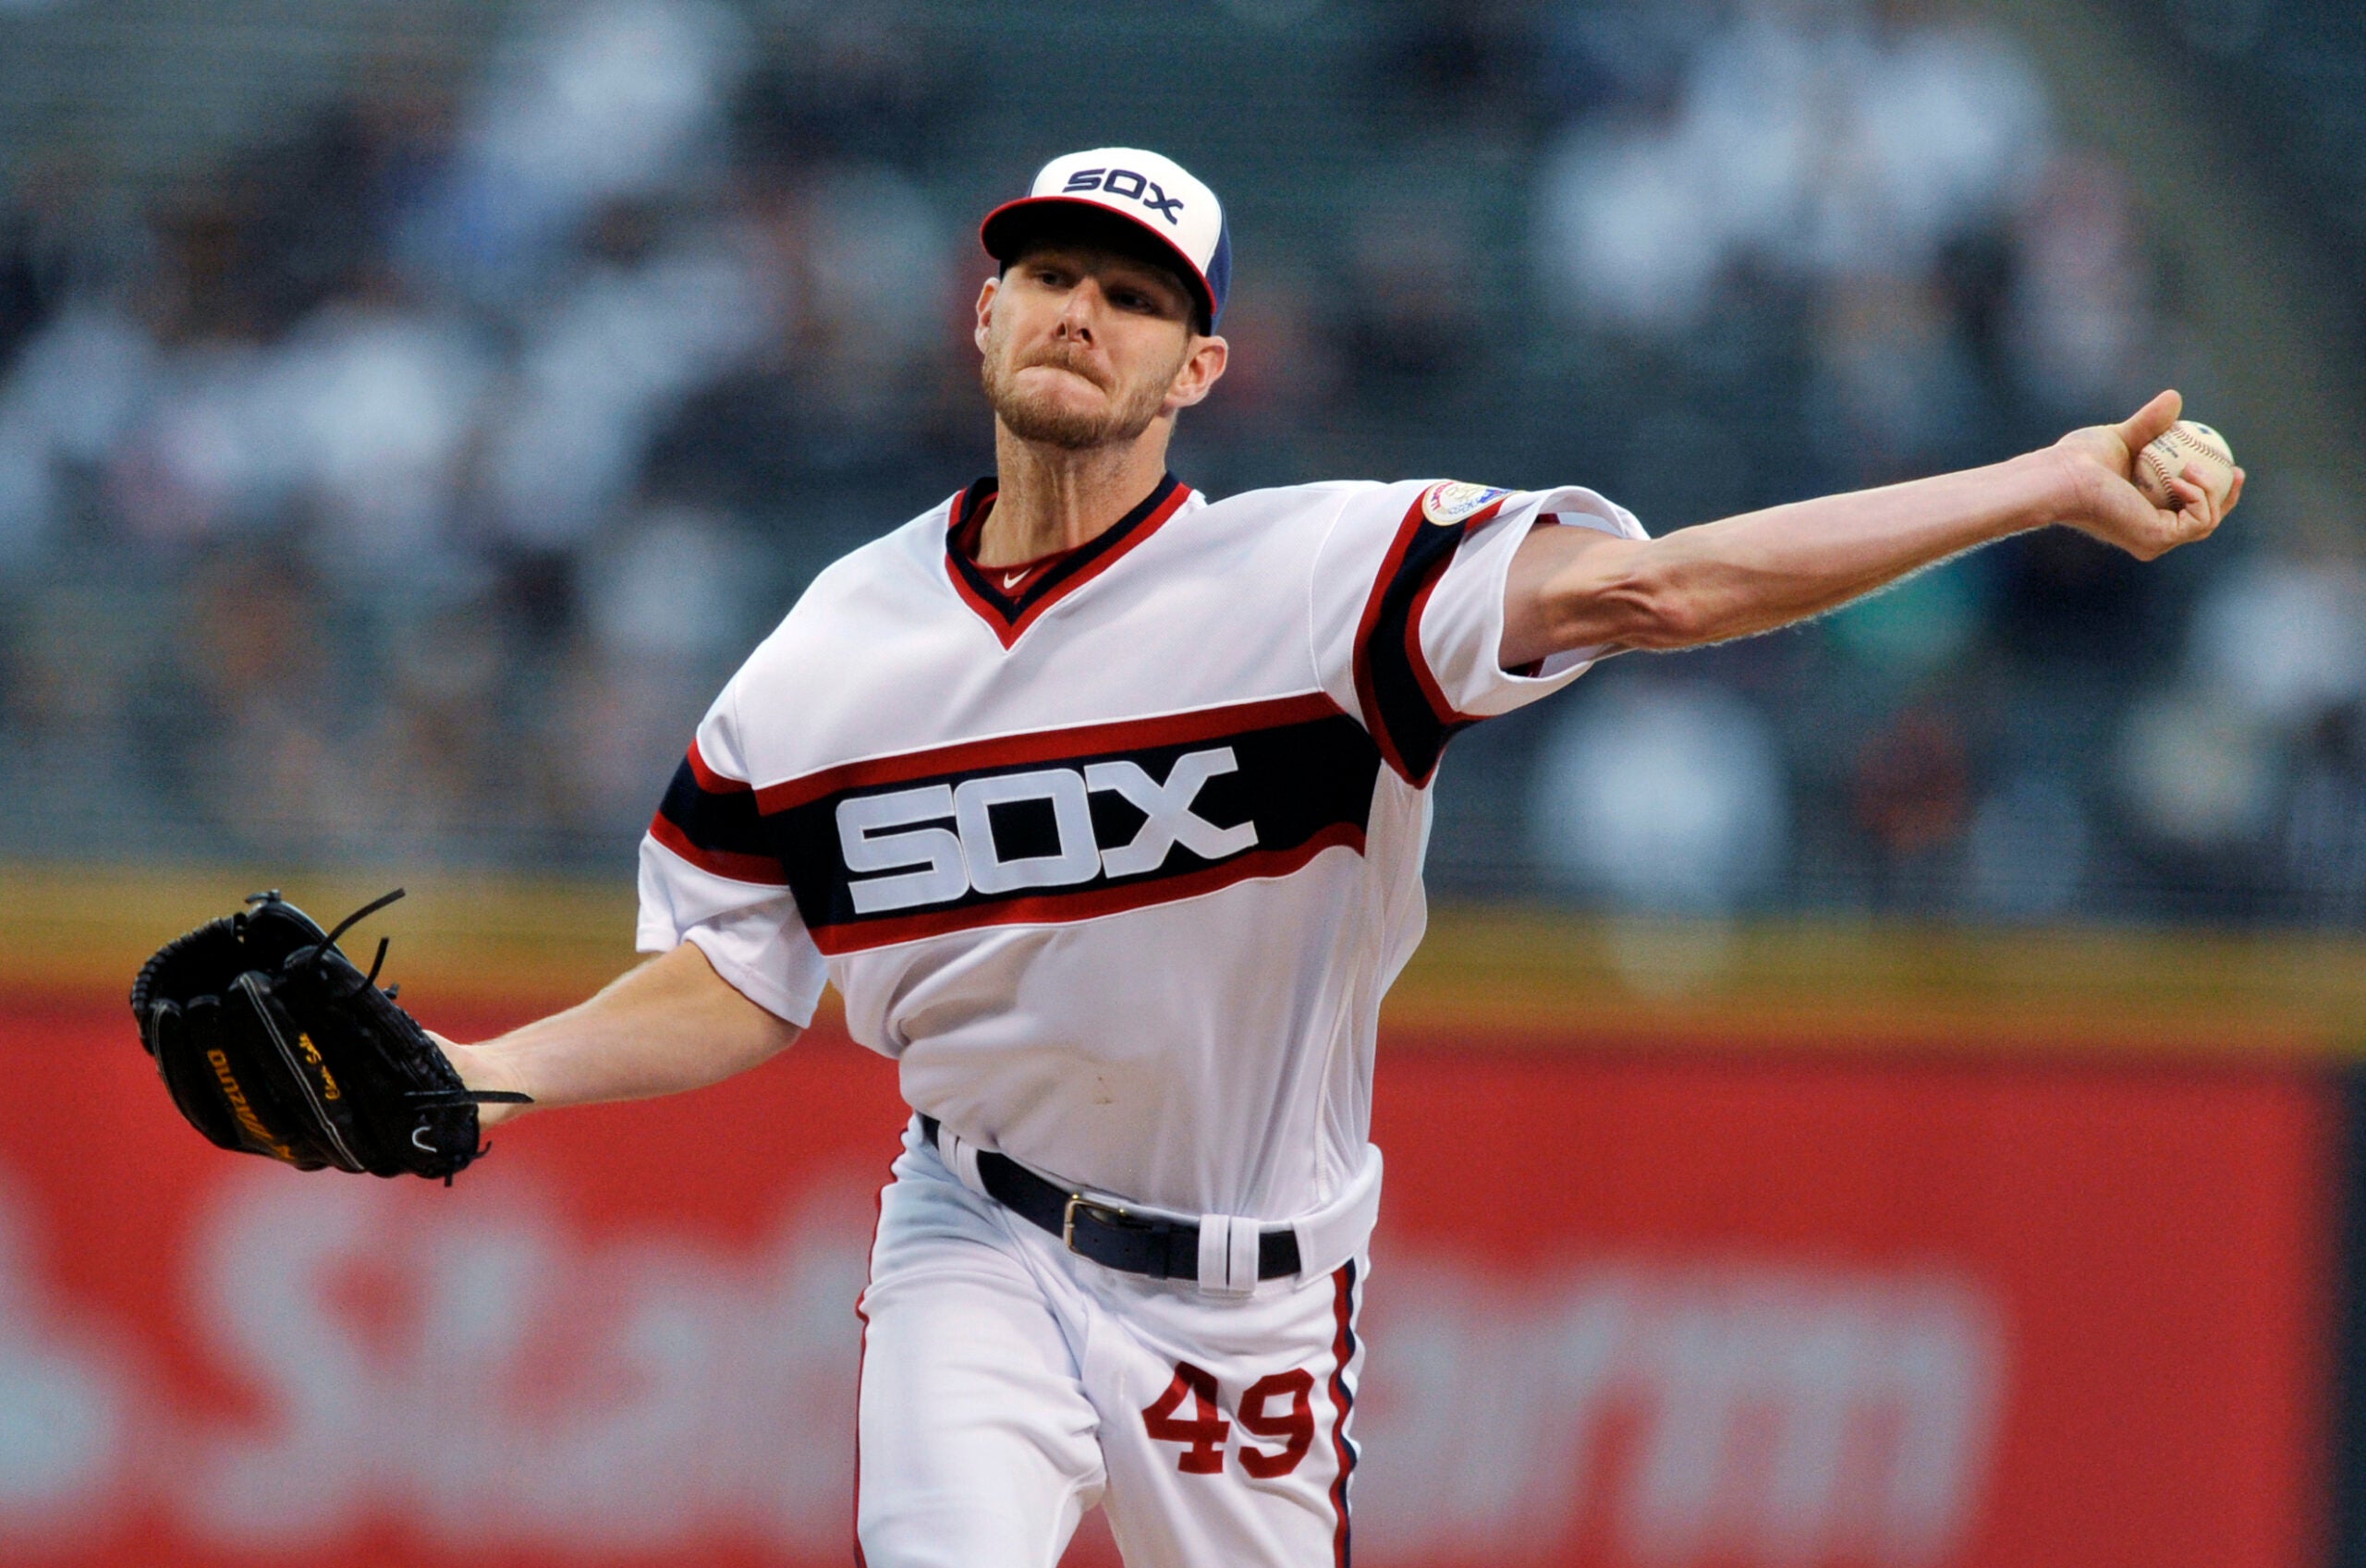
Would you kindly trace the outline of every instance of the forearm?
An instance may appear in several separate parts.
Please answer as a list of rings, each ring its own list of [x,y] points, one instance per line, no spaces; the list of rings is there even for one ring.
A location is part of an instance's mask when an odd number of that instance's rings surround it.
[[[2049,453],[2037,453],[1998,464],[1880,488],[1794,503],[1676,532],[1655,542],[1659,558],[1648,568],[1689,604],[1690,629],[1698,641],[1714,641],[1757,633],[1827,611],[1916,570],[1998,539],[2045,525],[2066,510],[2063,465]]]
[[[800,1031],[745,997],[719,976],[696,944],[687,942],[622,976],[592,999],[492,1039],[470,1045],[446,1044],[456,1067],[470,1088],[519,1089],[543,1107],[651,1097],[699,1088],[754,1066],[791,1043]],[[506,1107],[485,1107],[487,1124],[501,1119]]]
[[[1640,541],[1571,536],[1580,529],[1539,529],[1515,564],[1514,607],[1522,603],[1520,572],[1526,567],[1529,614],[1507,616],[1503,659],[1508,668],[1559,650],[1588,647],[1674,649],[1752,635],[1823,613],[1924,566],[1995,540],[2052,522],[2067,509],[2072,475],[2055,453],[2040,452],[1995,465],[1870,490],[1788,504]]]

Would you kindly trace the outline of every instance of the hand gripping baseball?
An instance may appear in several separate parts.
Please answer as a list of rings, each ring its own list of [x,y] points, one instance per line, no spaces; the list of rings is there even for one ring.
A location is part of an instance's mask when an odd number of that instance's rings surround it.
[[[2191,464],[2168,481],[2177,509],[2155,506],[2134,483],[2137,455],[2177,422],[2182,408],[2181,395],[2172,389],[2159,394],[2124,422],[2081,428],[2063,437],[2054,448],[2068,468],[2073,502],[2060,521],[2149,562],[2174,548],[2207,537],[2236,504],[2243,489],[2244,471],[2237,467],[2222,501],[2214,499],[2202,475]]]

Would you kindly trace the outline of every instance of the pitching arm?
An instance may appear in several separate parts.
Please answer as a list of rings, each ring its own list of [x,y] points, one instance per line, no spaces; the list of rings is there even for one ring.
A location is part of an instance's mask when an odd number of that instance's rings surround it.
[[[620,977],[591,999],[574,1007],[474,1046],[439,1040],[468,1087],[524,1091],[533,1098],[533,1108],[650,1097],[699,1088],[755,1066],[792,1043],[802,1031],[745,996],[719,975],[699,944],[687,941]],[[502,1103],[481,1108],[481,1124],[491,1125],[530,1108]]]
[[[1510,670],[1564,650],[1588,648],[1675,650],[1754,635],[1822,614],[1926,566],[1998,539],[2058,521],[2147,559],[2211,533],[2241,492],[2241,469],[2223,505],[2214,507],[2192,471],[2171,482],[2181,506],[2175,512],[2154,508],[2130,482],[2134,456],[2177,419],[2182,401],[2174,391],[2162,393],[2125,422],[2074,431],[2052,447],[1987,467],[1871,490],[1794,503],[1637,541],[1583,529],[1539,528],[1521,543],[1508,577],[1501,664]]]

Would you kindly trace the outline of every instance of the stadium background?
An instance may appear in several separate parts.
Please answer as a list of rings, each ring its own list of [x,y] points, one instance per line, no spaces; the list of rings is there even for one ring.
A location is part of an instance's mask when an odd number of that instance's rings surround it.
[[[1358,1549],[1370,1562],[2292,1564],[2366,1561],[2357,1379],[2366,898],[2366,33],[2337,0],[1713,4],[923,3],[9,0],[0,21],[0,1556],[36,1563],[843,1562],[860,1254],[897,1118],[890,1074],[831,1030],[746,1080],[674,1103],[531,1121],[455,1190],[299,1177],[208,1150],[173,1119],[132,1043],[119,992],[147,947],[266,883],[330,916],[401,880],[393,973],[432,1025],[485,1029],[579,994],[628,962],[631,845],[706,697],[822,562],[947,494],[991,462],[965,333],[977,215],[1064,147],[1155,144],[1226,193],[1239,256],[1233,375],[1177,438],[1176,471],[1209,492],[1339,474],[1593,483],[1662,530],[1751,505],[2006,455],[2177,383],[2253,469],[2242,514],[2209,546],[2141,569],[2066,535],[2016,541],[1800,631],[1677,658],[1617,660],[1559,701],[1460,738],[1439,787],[1435,930],[1389,1011],[1376,1114],[1394,1173],[1371,1310]]]

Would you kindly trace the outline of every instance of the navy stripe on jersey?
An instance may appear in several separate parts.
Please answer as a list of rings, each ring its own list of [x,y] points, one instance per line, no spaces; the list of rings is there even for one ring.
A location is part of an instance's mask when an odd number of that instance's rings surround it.
[[[831,955],[987,925],[1080,920],[1196,895],[1253,878],[1287,875],[1334,845],[1362,852],[1381,758],[1362,726],[1318,693],[1144,721],[1032,734],[854,764],[762,790],[763,840],[783,869],[815,944]]]
[[[648,831],[657,841],[701,869],[733,880],[775,886],[787,885],[787,875],[765,832],[755,794],[748,784],[715,772],[708,766],[694,741],[672,780]]]
[[[1014,596],[997,588],[994,570],[979,566],[972,556],[977,515],[997,496],[996,480],[989,476],[974,482],[953,503],[946,536],[946,560],[956,590],[983,619],[1006,649],[1050,604],[1100,574],[1169,518],[1190,492],[1169,472],[1146,498],[1094,539],[1068,552]]]
[[[1451,736],[1478,721],[1456,711],[1445,696],[1420,650],[1420,611],[1452,561],[1468,528],[1491,520],[1499,507],[1491,505],[1463,522],[1429,522],[1425,511],[1428,491],[1413,502],[1385,560],[1358,630],[1354,657],[1355,683],[1368,723],[1390,767],[1416,786],[1428,783]]]

